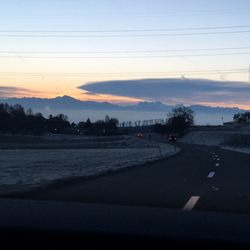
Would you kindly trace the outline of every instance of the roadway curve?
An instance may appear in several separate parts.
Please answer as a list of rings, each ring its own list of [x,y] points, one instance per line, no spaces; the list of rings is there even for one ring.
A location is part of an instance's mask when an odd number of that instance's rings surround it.
[[[134,206],[145,206],[162,207],[178,209],[244,213],[250,213],[250,155],[223,150],[218,147],[214,147],[180,144],[179,147],[183,150],[177,156],[123,171],[96,178],[58,186],[23,194],[14,195],[14,198],[26,198],[40,200],[75,201],[80,202],[95,203],[112,204]]]

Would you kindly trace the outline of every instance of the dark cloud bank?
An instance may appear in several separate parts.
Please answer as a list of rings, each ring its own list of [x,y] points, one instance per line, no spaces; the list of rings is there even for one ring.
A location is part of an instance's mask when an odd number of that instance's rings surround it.
[[[145,79],[141,80],[127,80],[111,81],[95,82],[80,86],[79,88],[94,94],[106,94],[120,96],[124,96],[136,98],[142,98],[148,100],[160,101],[170,103],[181,103],[192,104],[202,102],[214,102],[216,103],[221,102],[229,104],[250,104],[250,84],[242,82],[230,81],[218,81],[199,79]]]

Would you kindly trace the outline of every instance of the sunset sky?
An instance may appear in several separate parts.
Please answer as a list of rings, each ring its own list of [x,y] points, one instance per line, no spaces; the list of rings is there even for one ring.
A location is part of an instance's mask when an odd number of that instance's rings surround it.
[[[0,97],[51,97],[67,95],[83,100],[110,101],[110,102],[127,103],[143,101],[181,102],[185,104],[205,104],[213,106],[236,106],[244,108],[250,108],[250,99],[245,95],[250,93],[249,73],[250,55],[250,1],[240,0],[128,0],[121,1],[115,0],[45,0],[41,1],[25,0],[2,0],[0,6]],[[169,99],[169,92],[165,99],[161,96],[146,94],[129,94],[125,91],[116,92],[95,88],[95,91],[83,87],[92,83],[101,87],[108,81],[120,84],[119,80],[129,80],[133,83],[140,79],[155,79],[158,85],[160,79],[206,79],[215,80],[218,87],[221,83],[224,89],[215,89],[204,99],[191,97],[195,86],[190,83],[190,90],[187,95],[178,100],[178,92],[175,99]],[[233,95],[233,89],[239,86],[246,90],[237,92],[237,99]],[[228,90],[226,85],[233,80],[233,87]],[[213,94],[222,98],[213,98]],[[207,88],[203,91],[211,91]]]

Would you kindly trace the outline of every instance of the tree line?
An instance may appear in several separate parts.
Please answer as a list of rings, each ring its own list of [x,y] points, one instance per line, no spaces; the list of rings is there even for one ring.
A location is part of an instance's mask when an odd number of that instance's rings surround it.
[[[8,104],[0,104],[0,133],[24,134],[28,134],[30,133],[36,135],[40,135],[45,132],[59,132],[57,133],[64,132],[65,128],[69,128],[71,125],[67,118],[64,114],[60,114],[56,116],[49,115],[49,118],[45,118],[41,113],[33,113],[32,109],[28,109],[26,112],[21,105],[17,104],[12,106]]]
[[[20,104],[12,105],[0,103],[0,133],[25,134],[41,135],[44,133],[74,133],[78,134],[82,133],[99,135],[102,134],[112,134],[117,133],[118,123],[119,123],[117,119],[106,116],[104,120],[99,120],[93,123],[88,119],[77,124],[69,122],[67,116],[63,114],[59,114],[55,116],[51,115],[46,119],[41,113],[33,113],[32,109],[25,110]]]
[[[83,122],[78,123],[77,127],[77,131],[81,133],[92,135],[111,135],[118,134],[118,126],[119,122],[118,119],[114,118],[111,118],[107,115],[106,115],[104,120],[97,120],[96,122],[92,123],[89,118],[88,118],[86,122],[82,121]]]
[[[104,120],[99,120],[95,122],[91,122],[89,118],[85,121],[82,121],[77,124],[75,123],[70,123],[67,116],[63,114],[59,114],[55,116],[51,115],[46,119],[41,113],[33,113],[32,109],[25,110],[20,104],[13,105],[5,104],[0,104],[0,133],[25,134],[41,135],[44,133],[67,133],[97,135],[112,135],[121,133],[122,125],[119,129],[119,121],[115,118],[111,118],[107,115]],[[177,133],[181,134],[189,127],[193,125],[194,121],[194,112],[188,107],[180,106],[175,108],[168,114],[166,122],[154,125],[150,125],[154,131],[162,134],[169,133]],[[137,124],[138,126],[145,124]]]
[[[239,123],[246,122],[250,122],[250,112],[241,112],[243,113],[239,113],[235,114],[233,118],[234,120],[235,121]]]

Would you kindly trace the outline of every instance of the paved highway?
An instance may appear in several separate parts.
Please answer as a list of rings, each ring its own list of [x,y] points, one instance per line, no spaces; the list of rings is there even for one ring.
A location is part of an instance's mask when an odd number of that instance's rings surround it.
[[[182,149],[181,153],[171,158],[144,165],[140,167],[132,168],[115,173],[88,180],[79,181],[70,184],[53,187],[47,189],[24,194],[15,195],[15,198],[26,198],[42,200],[49,200],[72,201],[94,203],[113,204],[133,206],[144,206],[163,207],[186,210],[186,211],[197,210],[244,213],[250,213],[250,155],[223,150],[217,147],[200,146],[194,145],[181,144],[177,145]]]

